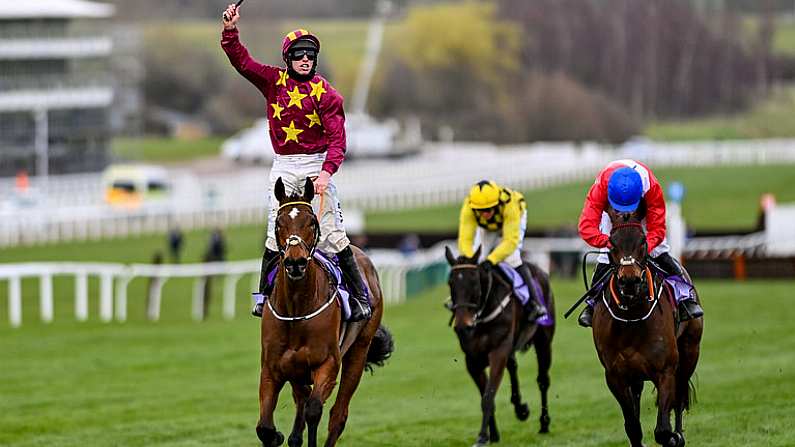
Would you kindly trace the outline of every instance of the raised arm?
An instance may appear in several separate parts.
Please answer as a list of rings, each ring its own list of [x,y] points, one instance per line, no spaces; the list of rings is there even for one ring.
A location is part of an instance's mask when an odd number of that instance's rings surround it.
[[[240,8],[234,4],[230,4],[222,15],[223,29],[221,43],[222,48],[228,57],[233,67],[241,74],[265,94],[275,83],[278,78],[278,68],[263,64],[251,57],[248,51],[240,40],[237,25],[240,18]]]

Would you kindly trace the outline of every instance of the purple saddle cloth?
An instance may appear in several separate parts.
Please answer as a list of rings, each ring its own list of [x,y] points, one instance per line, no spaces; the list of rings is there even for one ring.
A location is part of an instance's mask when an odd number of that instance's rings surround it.
[[[531,285],[525,284],[521,275],[511,266],[504,262],[498,264],[502,272],[511,280],[515,297],[520,301],[523,306],[527,305],[530,295],[529,287],[533,287],[533,292],[543,307],[547,310],[547,314],[536,320],[536,324],[543,326],[548,326],[552,325],[554,321],[548,306],[546,297],[544,296],[542,287],[534,275],[531,279]]]
[[[336,255],[330,256],[316,249],[313,256],[315,260],[319,262],[323,268],[332,277],[332,285],[336,287],[338,291],[337,295],[342,311],[342,318],[347,321],[350,317],[351,313],[349,299],[350,301],[350,295],[347,283],[344,280]],[[268,272],[267,281],[269,286],[273,286],[278,268],[279,263],[276,263],[272,270]],[[264,296],[260,293],[251,293],[255,303],[261,304],[264,303]],[[369,289],[364,287],[365,296],[369,301]]]

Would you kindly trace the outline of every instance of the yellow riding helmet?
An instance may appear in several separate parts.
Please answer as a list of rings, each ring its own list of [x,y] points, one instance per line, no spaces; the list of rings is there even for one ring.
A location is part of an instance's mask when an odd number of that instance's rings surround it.
[[[474,209],[486,209],[494,207],[500,202],[501,194],[501,189],[495,182],[488,180],[483,180],[473,185],[468,195],[470,206]]]

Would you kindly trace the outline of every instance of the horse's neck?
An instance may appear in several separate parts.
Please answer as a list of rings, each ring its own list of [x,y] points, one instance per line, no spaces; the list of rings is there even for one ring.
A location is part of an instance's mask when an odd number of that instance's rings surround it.
[[[293,316],[301,315],[310,313],[316,310],[320,302],[326,298],[321,286],[320,281],[324,274],[321,267],[312,259],[308,265],[304,278],[297,280],[290,280],[287,275],[284,269],[280,269],[275,286],[276,304]]]
[[[490,310],[498,306],[503,298],[508,294],[512,292],[511,286],[505,281],[501,277],[498,272],[491,272],[491,278],[490,276],[491,285],[490,289],[486,291],[487,295],[485,298],[484,310]]]

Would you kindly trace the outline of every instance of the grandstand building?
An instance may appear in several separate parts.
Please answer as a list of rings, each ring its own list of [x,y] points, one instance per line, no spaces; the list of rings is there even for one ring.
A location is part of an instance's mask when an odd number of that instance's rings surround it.
[[[110,58],[113,46],[109,31],[109,19],[115,11],[111,5],[81,0],[38,0],[21,4],[9,4],[0,11],[0,176],[12,175],[21,170],[38,175],[57,173],[99,170],[107,164],[110,138],[110,110],[114,97],[113,80],[110,69]]]

